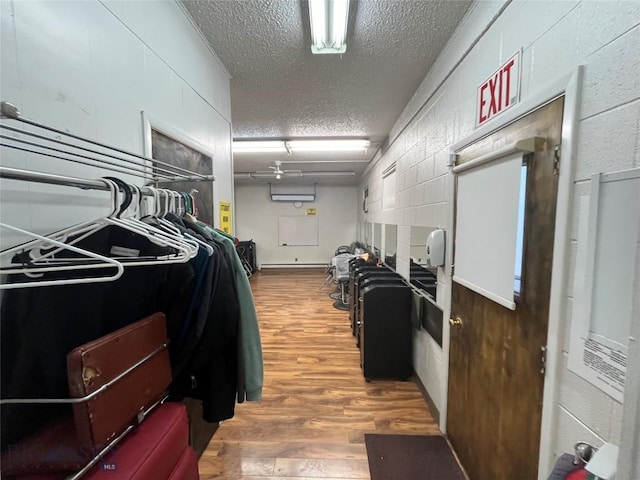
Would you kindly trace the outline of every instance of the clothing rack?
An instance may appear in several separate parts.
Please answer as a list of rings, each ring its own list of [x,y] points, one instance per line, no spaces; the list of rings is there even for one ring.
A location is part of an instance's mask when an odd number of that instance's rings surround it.
[[[109,186],[103,181],[53,174],[0,166],[0,178],[38,183],[74,187],[86,190],[91,190],[110,191]],[[195,200],[198,190],[192,188],[190,193],[185,192],[181,192],[182,207],[192,214],[194,214],[195,208]],[[155,194],[146,187],[142,189],[138,189],[138,194],[147,197],[153,197]]]
[[[3,101],[0,105],[0,129],[10,134],[0,134],[0,146],[9,149],[94,167],[142,178],[151,184],[181,181],[214,181],[216,177],[195,172],[148,157],[99,142],[24,118],[13,104]],[[4,167],[2,178],[27,179],[28,170],[7,172]],[[33,128],[31,129],[19,128],[12,124],[16,121]],[[61,182],[63,177],[56,178],[50,177],[46,183],[54,183]],[[78,179],[73,179],[71,183],[82,188],[92,188],[98,185],[84,187],[78,184]],[[61,136],[76,142],[61,140]],[[58,183],[64,185],[69,183]]]
[[[103,181],[86,179],[76,177],[51,174],[7,167],[0,167],[0,178],[49,184],[75,187],[87,190],[98,190],[109,191],[108,187]]]
[[[3,250],[0,254],[14,255],[13,250],[23,248],[28,255],[33,242],[35,254],[28,256],[29,263],[16,263],[3,271],[9,274],[14,273],[12,269],[21,269],[20,274],[33,277],[25,281],[5,285],[7,292],[3,298],[3,306],[11,305],[7,296],[16,292],[36,291],[45,297],[52,294],[45,288],[26,288],[32,286],[67,285],[117,280],[119,275],[107,276],[103,274],[105,267],[115,268],[110,263],[106,267],[98,256],[103,254],[112,262],[120,263],[130,269],[130,276],[138,279],[135,266],[140,265],[152,265],[163,272],[171,267],[177,285],[181,286],[192,270],[195,274],[195,262],[200,267],[198,274],[204,289],[208,278],[212,287],[215,274],[228,280],[215,285],[223,292],[214,296],[212,292],[203,309],[197,310],[198,318],[190,304],[185,304],[184,317],[192,316],[192,321],[206,322],[213,318],[214,309],[223,301],[227,301],[234,290],[230,285],[234,278],[233,263],[223,255],[224,243],[218,239],[216,244],[186,230],[177,231],[175,222],[172,230],[165,217],[166,212],[179,216],[180,222],[190,220],[189,228],[194,229],[199,227],[206,233],[206,225],[200,226],[194,217],[183,213],[194,214],[195,201],[194,196],[199,192],[191,185],[166,185],[171,182],[215,181],[215,176],[200,173],[102,143],[24,118],[20,114],[15,106],[6,102],[0,102],[0,145],[3,155],[17,152],[30,158],[37,157],[39,167],[24,167],[4,161],[5,166],[0,166],[0,179],[75,188],[85,191],[110,191],[113,211],[108,215],[54,232],[46,237],[8,225],[0,224],[0,228],[6,228],[29,238],[28,242]],[[104,253],[110,251],[108,246],[90,244],[83,250],[82,240],[104,225],[115,225],[126,232],[129,228],[136,235],[149,238],[144,243],[152,246],[137,256],[118,252]],[[56,398],[28,398],[48,396],[39,390],[34,390],[27,384],[9,398],[0,399],[1,406],[12,411],[22,411],[30,404],[36,406],[28,407],[46,413],[42,418],[47,418],[48,404],[75,405],[98,397],[98,391],[83,396],[65,398],[61,390],[51,393]],[[219,416],[226,419],[232,416],[236,398],[251,400],[245,388],[247,378],[255,384],[254,376],[245,373],[241,391],[239,382],[237,395],[226,396],[209,394],[210,398],[224,400],[224,405],[211,401],[217,407],[205,411],[197,400],[193,401],[199,414],[205,421],[195,423],[202,426],[197,433],[208,441],[212,433],[210,424]],[[155,408],[168,398],[164,394],[156,404],[149,406],[120,433],[99,451],[93,452],[87,463],[78,464],[79,470],[64,480],[77,480],[93,468]],[[198,355],[198,360],[209,366],[214,361],[213,355],[204,356],[193,346],[193,352],[186,350],[178,352],[182,355],[177,386],[171,390],[178,400],[183,396],[189,398],[191,391],[184,380],[192,368],[189,355]],[[64,163],[59,162],[67,162],[99,168],[95,176],[78,173],[73,177],[73,171],[60,168]],[[77,272],[67,278],[47,277],[49,271],[62,272],[73,269]],[[127,369],[102,387],[101,393],[129,374]],[[240,363],[238,357],[256,351],[247,347],[242,351],[228,360]],[[153,352],[130,368],[136,368],[157,352]],[[59,301],[60,311],[72,302]],[[248,317],[249,313],[245,313],[244,322],[253,321],[257,327],[257,321]],[[131,245],[113,243],[124,250]],[[161,290],[150,279],[151,289]],[[127,289],[121,285],[116,291],[121,294]],[[188,338],[190,331],[178,332]],[[37,432],[35,423],[27,428]],[[78,318],[78,315],[67,315],[68,318]],[[182,263],[173,269],[172,263]],[[194,286],[193,298],[198,298]],[[240,342],[239,338],[233,337],[233,342]],[[263,364],[260,356],[260,373]],[[244,365],[250,364],[242,357]],[[45,315],[52,315],[49,308]],[[177,245],[178,239],[185,244]],[[173,191],[180,189],[187,190],[183,192]],[[163,351],[169,346],[164,343]],[[255,386],[251,393],[255,396]],[[117,295],[113,298],[125,298]],[[54,358],[53,354],[45,358]],[[48,305],[52,302],[42,301]],[[13,318],[9,315],[2,318]],[[34,378],[28,375],[23,378]],[[209,380],[203,377],[202,382]],[[138,248],[137,243],[132,248]]]

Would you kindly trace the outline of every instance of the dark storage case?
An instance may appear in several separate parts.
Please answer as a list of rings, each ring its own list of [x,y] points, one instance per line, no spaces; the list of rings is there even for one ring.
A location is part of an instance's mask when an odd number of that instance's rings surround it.
[[[360,327],[359,332],[361,359],[361,364],[366,380],[386,378],[391,379],[407,380],[412,374],[412,341],[411,304],[412,290],[406,283],[397,281],[393,282],[375,282],[361,289]]]

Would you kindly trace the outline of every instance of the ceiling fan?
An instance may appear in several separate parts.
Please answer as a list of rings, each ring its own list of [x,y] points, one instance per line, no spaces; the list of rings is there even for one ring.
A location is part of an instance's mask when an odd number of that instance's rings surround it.
[[[271,170],[263,171],[257,171],[252,174],[252,176],[267,177],[265,176],[272,177],[278,179],[285,177],[302,177],[302,170],[284,170],[281,168],[282,162],[278,160],[274,161],[274,166],[267,167]]]

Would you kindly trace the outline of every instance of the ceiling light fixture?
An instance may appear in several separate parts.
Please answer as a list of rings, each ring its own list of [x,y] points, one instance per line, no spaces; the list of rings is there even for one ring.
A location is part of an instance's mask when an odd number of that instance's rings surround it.
[[[362,139],[335,139],[331,140],[297,140],[285,141],[281,140],[265,141],[233,141],[233,153],[276,153],[301,152],[319,152],[354,151],[366,151],[370,146],[370,141]]]
[[[287,153],[287,149],[284,141],[280,140],[275,140],[271,141],[233,141],[233,153]]]
[[[292,151],[318,152],[339,151],[354,151],[367,150],[371,143],[367,140],[353,140],[337,139],[335,140],[294,140],[287,142],[287,147]]]
[[[289,175],[289,177],[352,177],[356,175],[356,171],[329,171],[307,172],[301,172],[296,175]],[[233,174],[235,179],[252,178],[256,179],[265,178],[274,178],[273,173],[251,172],[237,172]],[[275,179],[280,179],[281,175],[277,173]]]
[[[348,19],[349,4],[349,0],[309,0],[309,11],[312,42],[311,49],[313,54],[343,54],[346,50],[346,39]]]

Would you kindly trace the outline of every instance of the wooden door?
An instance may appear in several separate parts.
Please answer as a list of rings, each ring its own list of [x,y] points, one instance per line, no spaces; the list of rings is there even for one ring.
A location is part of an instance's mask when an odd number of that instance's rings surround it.
[[[461,323],[451,326],[447,428],[448,436],[471,480],[528,480],[537,478],[544,375],[541,371],[541,348],[546,344],[557,191],[557,172],[554,168],[556,148],[560,144],[563,102],[560,98],[459,152],[458,165],[521,139],[535,136],[544,139],[534,153],[529,154],[524,227],[523,280],[521,295],[516,298],[516,310],[510,310],[459,284],[453,282],[451,317],[461,319]]]

